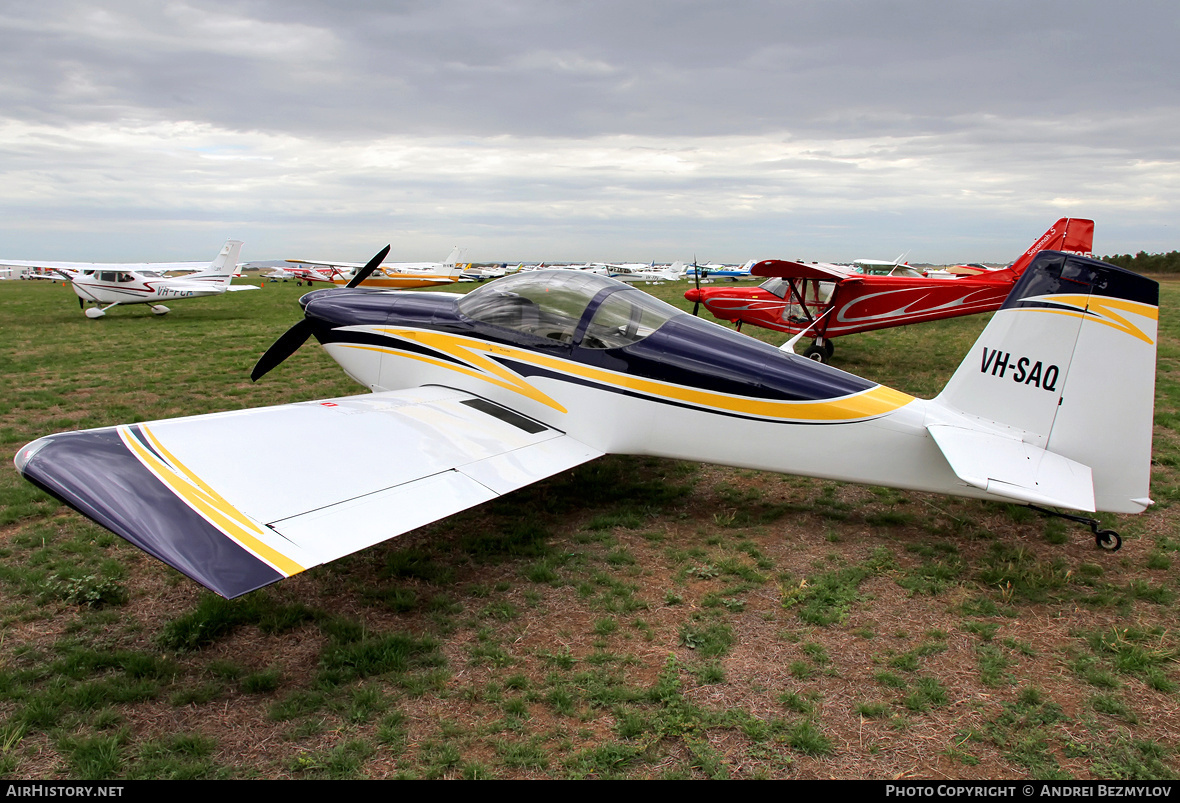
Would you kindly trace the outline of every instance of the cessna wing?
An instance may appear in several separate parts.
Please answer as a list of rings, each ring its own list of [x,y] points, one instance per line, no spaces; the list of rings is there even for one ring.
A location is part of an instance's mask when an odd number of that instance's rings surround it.
[[[219,259],[228,254],[232,244],[238,241],[228,240],[216,259],[212,261],[109,263],[60,261],[14,260],[0,259],[0,266],[7,266],[33,268],[45,271],[60,271],[69,274],[103,271],[115,271],[162,275],[169,272],[212,272],[217,268]],[[234,251],[235,265],[237,252]]]
[[[470,393],[434,386],[52,435],[31,443],[17,455],[17,467],[35,484],[174,568],[226,597],[235,597],[388,539],[598,457],[602,453],[553,428]],[[292,464],[320,468],[318,482],[293,488],[283,475]],[[242,476],[255,478],[248,487],[239,483]]]
[[[8,260],[0,259],[0,266],[25,267],[49,271],[65,271],[70,272],[104,270],[125,271],[133,271],[138,273],[184,271],[202,271],[210,267],[209,261],[197,262],[118,263],[64,262]]]

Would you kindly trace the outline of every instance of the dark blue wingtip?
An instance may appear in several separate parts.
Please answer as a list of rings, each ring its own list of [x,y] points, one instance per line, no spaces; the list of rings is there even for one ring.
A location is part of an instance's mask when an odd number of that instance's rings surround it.
[[[40,489],[214,592],[231,599],[283,579],[283,575],[242,548],[177,497],[126,448],[114,427],[48,436],[28,444],[17,453],[15,463],[22,475]]]

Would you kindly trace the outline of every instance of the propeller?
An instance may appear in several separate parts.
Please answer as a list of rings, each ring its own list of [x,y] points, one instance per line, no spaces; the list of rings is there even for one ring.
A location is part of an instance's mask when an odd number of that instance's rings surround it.
[[[694,261],[693,263],[695,286],[697,293],[692,315],[697,316],[699,311],[700,301],[700,269],[697,263],[696,255],[694,253]]]
[[[290,328],[271,345],[258,361],[251,372],[251,380],[256,381],[283,362],[298,350],[314,332],[316,324],[310,319],[305,317]],[[345,288],[352,289],[369,277],[383,261],[390,251],[390,245],[387,245],[357,273]]]
[[[304,318],[289,329],[273,343],[257,362],[251,373],[251,380],[256,381],[283,362],[302,346],[314,331],[314,325],[311,320]]]
[[[388,254],[390,250],[391,246],[387,245],[376,255],[350,280],[346,286],[349,289],[354,288],[360,284],[372,274],[380,265]]]

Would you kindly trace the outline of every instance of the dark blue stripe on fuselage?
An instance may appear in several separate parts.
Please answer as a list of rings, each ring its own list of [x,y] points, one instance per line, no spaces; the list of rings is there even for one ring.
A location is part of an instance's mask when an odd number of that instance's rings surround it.
[[[874,388],[876,384],[818,362],[785,354],[778,349],[755,339],[685,314],[668,321],[650,336],[624,348],[603,350],[605,359],[620,363],[614,369],[630,375],[705,390],[753,398],[788,401],[819,401],[843,397]],[[595,349],[575,349],[574,360],[606,368],[604,357],[595,354]]]
[[[542,377],[629,397],[658,403],[672,407],[703,412],[733,418],[771,423],[781,423],[794,425],[825,426],[850,423],[846,421],[807,421],[780,419],[773,419],[710,407],[703,407],[657,395],[649,394],[616,385],[555,371],[508,357],[493,357],[497,362],[525,377]]]
[[[753,398],[780,401],[819,401],[844,397],[876,387],[874,383],[817,362],[787,355],[766,343],[686,314],[672,317],[650,336],[618,349],[592,349],[562,343],[467,319],[456,310],[457,295],[437,293],[370,292],[326,290],[309,294],[302,299],[308,317],[324,324],[315,332],[319,341],[378,346],[423,355],[454,363],[455,358],[427,346],[375,333],[348,332],[329,328],[360,325],[420,328],[514,346],[555,358],[691,388]],[[576,331],[584,332],[585,318],[592,316],[598,304],[589,304]]]

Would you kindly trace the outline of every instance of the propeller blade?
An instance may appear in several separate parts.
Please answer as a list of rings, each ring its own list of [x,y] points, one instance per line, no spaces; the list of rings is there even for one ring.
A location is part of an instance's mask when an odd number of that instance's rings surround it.
[[[251,380],[256,381],[283,362],[303,345],[313,332],[314,324],[309,319],[305,318],[298,322],[288,330],[273,343],[257,362],[251,373]]]
[[[694,261],[693,263],[695,284],[697,292],[697,301],[694,303],[693,312],[694,317],[698,315],[700,303],[699,299],[700,287],[700,271],[697,262],[696,256],[694,253]]]
[[[354,288],[360,284],[372,274],[381,264],[390,251],[391,246],[387,245],[376,255],[350,280],[346,286],[348,288]]]
[[[85,307],[85,302],[82,296],[78,297],[80,309],[84,309]]]

